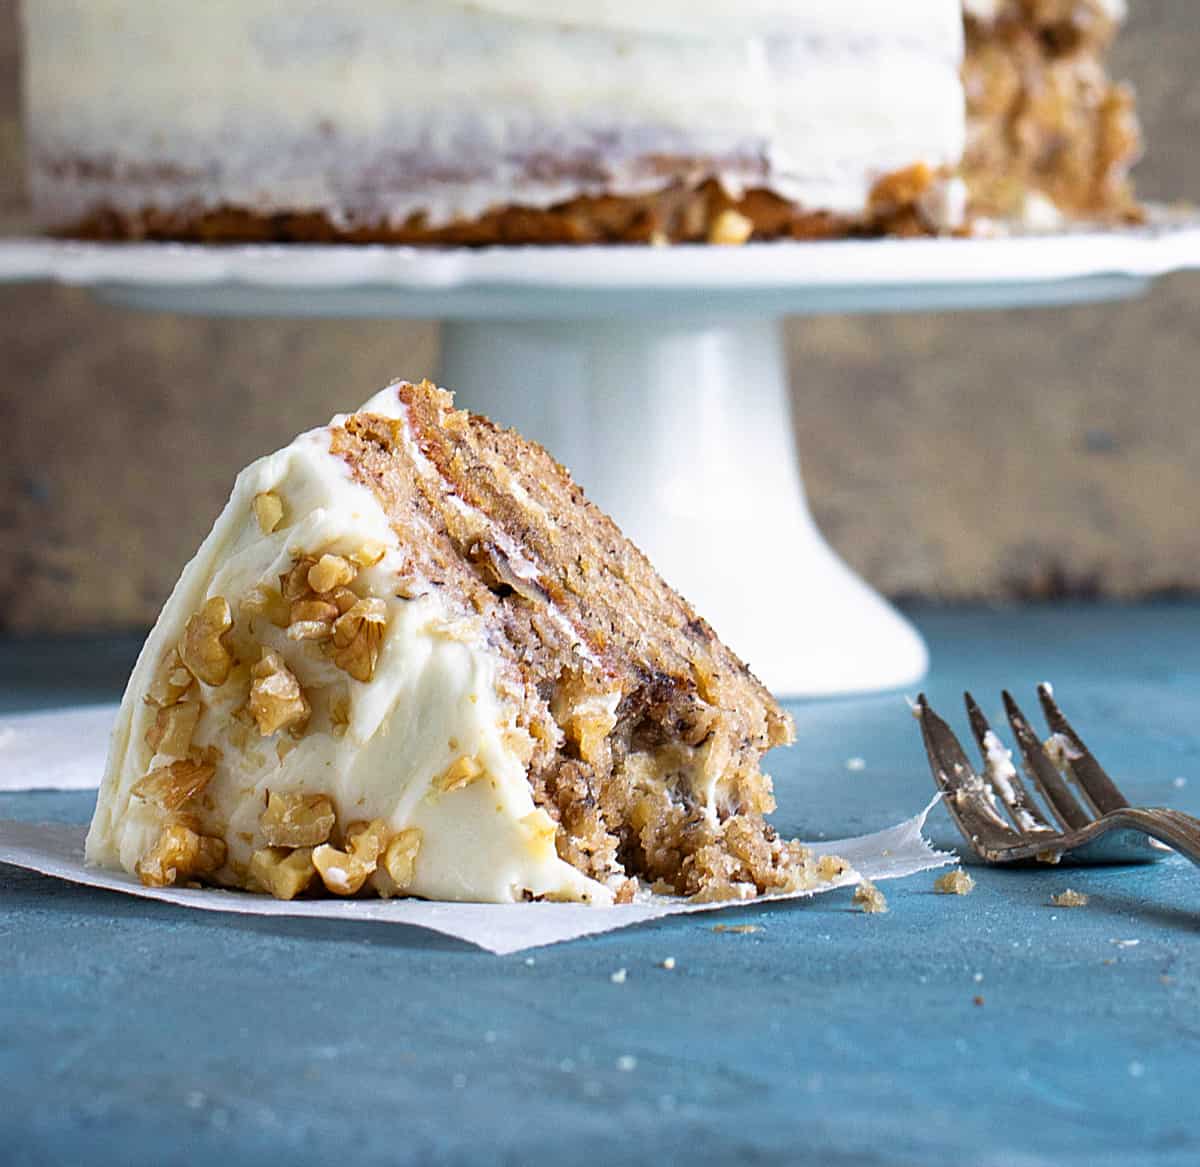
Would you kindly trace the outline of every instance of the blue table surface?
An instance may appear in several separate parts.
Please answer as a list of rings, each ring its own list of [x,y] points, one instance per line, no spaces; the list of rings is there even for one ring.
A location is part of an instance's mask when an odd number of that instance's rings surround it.
[[[892,911],[871,917],[852,910],[848,890],[792,906],[729,908],[719,921],[760,927],[753,934],[714,933],[714,916],[679,918],[506,958],[419,930],[189,913],[0,867],[0,1164],[345,1163],[558,1163],[1083,1164],[1200,1163],[1200,1126],[1194,1113],[1200,1064],[1200,871],[1177,857],[1152,867],[973,871],[978,887],[966,899],[932,894],[933,872],[884,885]],[[925,689],[965,735],[959,692],[969,685],[991,714],[1005,685],[1033,701],[1033,683],[1051,678],[1067,713],[1134,802],[1200,809],[1200,606],[917,610],[935,662]],[[933,791],[916,727],[899,695],[793,705],[800,744],[772,758],[783,827],[807,836],[840,836],[880,828],[919,810]],[[136,645],[116,641],[45,646],[0,643],[0,710],[116,696]],[[0,817],[85,822],[91,794],[0,794]],[[1069,885],[1091,895],[1086,909],[1055,909],[1048,898]],[[954,847],[957,836],[940,808],[928,824],[934,842]]]

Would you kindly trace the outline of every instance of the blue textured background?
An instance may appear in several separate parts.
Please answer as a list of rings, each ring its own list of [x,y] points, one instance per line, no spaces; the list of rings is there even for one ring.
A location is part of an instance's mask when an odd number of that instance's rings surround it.
[[[1175,857],[1153,868],[1014,871],[972,869],[979,885],[967,899],[933,895],[931,873],[884,885],[892,912],[872,918],[851,910],[847,891],[804,904],[671,920],[524,955],[496,958],[457,942],[410,930],[188,913],[0,868],[0,1164],[338,1163],[648,1163],[993,1164],[1197,1164],[1200,1154],[1195,1106],[1200,1067],[1200,871]],[[1051,678],[1067,713],[1133,800],[1200,812],[1200,607],[1170,606],[918,612],[935,654],[930,699],[965,734],[958,693],[968,684],[993,714],[1003,684],[1034,708],[1033,682]],[[917,811],[932,791],[916,727],[898,696],[796,705],[800,745],[773,758],[782,826],[812,837],[871,831]],[[115,697],[136,645],[82,643],[56,646],[0,645],[0,709]],[[93,796],[79,794],[0,794],[0,817],[85,822]],[[1085,910],[1051,908],[1048,896],[1070,884],[1093,897]],[[936,843],[956,844],[943,810],[929,824]],[[752,935],[713,933],[717,921],[760,925]]]

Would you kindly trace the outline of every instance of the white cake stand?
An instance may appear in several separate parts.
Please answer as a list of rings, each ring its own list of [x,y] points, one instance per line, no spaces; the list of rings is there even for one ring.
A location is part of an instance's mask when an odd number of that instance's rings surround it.
[[[807,508],[794,446],[781,324],[784,315],[1023,307],[1131,298],[1160,274],[1200,264],[1200,217],[1163,212],[1150,227],[977,239],[766,244],[735,247],[496,248],[479,251],[309,245],[223,248],[159,244],[97,245],[22,239],[0,241],[0,280],[52,280],[89,287],[108,301],[143,309],[227,315],[423,318],[443,320],[441,381],[455,389],[461,402],[544,443],[778,694],[824,696],[903,687],[918,680],[927,666],[927,651],[916,630],[841,562],[825,542]]]

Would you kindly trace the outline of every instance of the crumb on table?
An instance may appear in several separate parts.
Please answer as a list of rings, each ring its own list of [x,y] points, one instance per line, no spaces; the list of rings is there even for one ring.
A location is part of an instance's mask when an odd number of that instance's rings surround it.
[[[1089,896],[1070,888],[1068,888],[1060,893],[1051,896],[1051,903],[1055,906],[1067,908],[1085,907],[1089,901]]]
[[[887,901],[882,892],[869,880],[863,880],[855,890],[852,903],[859,906],[864,913],[871,914],[887,913],[888,909]]]
[[[975,888],[975,882],[972,876],[959,867],[938,877],[934,883],[934,891],[940,894],[964,896],[969,894]]]
[[[755,933],[761,930],[758,925],[749,924],[735,925],[717,924],[712,927],[712,931],[716,933],[745,934]]]

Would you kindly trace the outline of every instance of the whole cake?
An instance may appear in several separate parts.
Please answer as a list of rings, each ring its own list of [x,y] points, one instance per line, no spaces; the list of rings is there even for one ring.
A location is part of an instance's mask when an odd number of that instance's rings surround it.
[[[452,406],[448,392],[400,382],[244,471],[213,530],[181,577],[138,659],[122,703],[87,845],[88,861],[133,872],[148,886],[203,882],[292,897],[305,891],[483,901],[570,900],[602,904],[629,900],[638,886],[717,901],[806,887],[839,873],[841,865],[779,838],[764,817],[774,806],[760,756],[792,739],[792,722],[755,678],[540,447]]]
[[[1023,216],[1030,192],[1072,214],[1123,214],[1133,205],[1124,177],[1137,148],[1127,92],[1108,85],[1102,59],[1119,14],[1114,0],[967,0],[965,61],[963,0],[497,0],[154,0],[25,0],[25,86],[32,195],[38,221],[49,231],[93,237],[474,244],[710,241],[958,231],[967,224],[964,173],[980,213]]]

